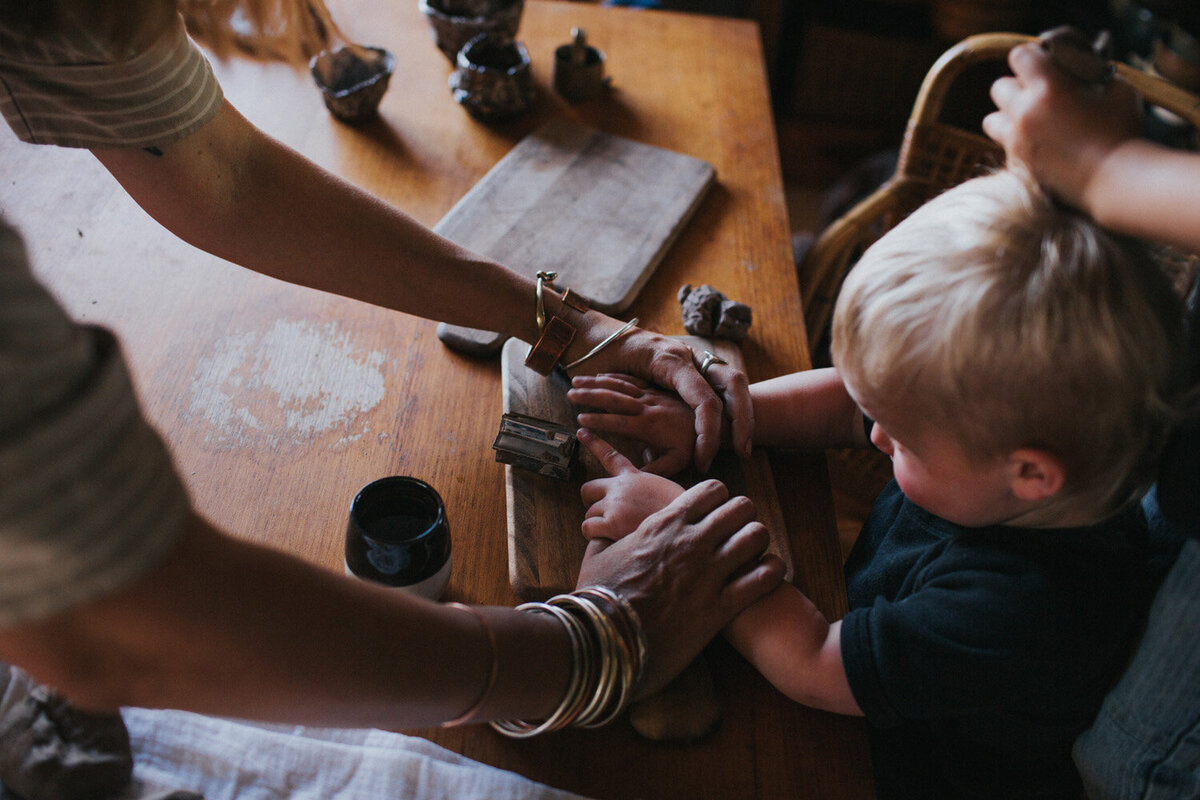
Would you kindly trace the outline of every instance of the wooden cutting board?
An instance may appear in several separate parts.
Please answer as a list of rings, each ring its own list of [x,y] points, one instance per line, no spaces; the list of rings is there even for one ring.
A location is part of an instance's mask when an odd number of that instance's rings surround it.
[[[564,482],[505,465],[509,570],[511,586],[525,600],[539,600],[574,589],[586,543],[580,531],[585,511],[579,493],[582,482]],[[503,412],[517,412],[575,427],[575,410],[566,398],[567,382],[560,377],[544,378],[523,365],[529,345],[512,338],[502,347]],[[746,494],[755,502],[760,518],[773,537],[770,549],[785,561],[789,581],[793,574],[793,562],[766,452],[759,450],[746,462],[729,453],[719,454],[709,474],[727,484],[732,494]],[[711,350],[738,367],[744,367],[740,349],[733,343],[694,337],[680,337],[697,351]],[[597,461],[581,446],[588,480],[604,474]],[[637,448],[614,439],[608,440],[638,464]],[[674,479],[689,485],[695,482],[697,476],[685,474]]]
[[[715,169],[703,160],[615,136],[557,118],[523,139],[476,184],[433,229],[444,237],[532,278],[538,270],[560,271],[563,284],[590,299],[596,308],[616,316],[629,307],[714,180]],[[504,340],[500,334],[444,324],[438,326],[438,335],[447,346],[478,355],[494,355]]]

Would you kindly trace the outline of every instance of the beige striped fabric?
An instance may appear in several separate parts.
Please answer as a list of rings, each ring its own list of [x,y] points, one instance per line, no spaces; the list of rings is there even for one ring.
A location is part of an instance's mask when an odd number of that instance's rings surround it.
[[[184,531],[188,517],[188,499],[164,445],[140,413],[116,340],[104,330],[76,325],[30,274],[20,237],[0,219],[0,626],[35,620],[104,595],[128,583],[161,561]]]
[[[177,16],[171,29],[146,50],[123,60],[115,60],[109,47],[84,28],[67,26],[51,36],[32,37],[0,21],[0,111],[19,138],[27,142],[84,148],[125,146],[148,147],[182,138],[205,124],[218,110],[224,97],[207,60],[187,36],[182,20]]]

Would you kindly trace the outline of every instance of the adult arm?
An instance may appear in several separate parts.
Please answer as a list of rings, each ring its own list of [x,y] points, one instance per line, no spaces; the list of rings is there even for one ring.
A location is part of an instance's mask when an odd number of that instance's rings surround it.
[[[498,332],[534,343],[538,337],[532,276],[520,276],[431,232],[399,210],[327,172],[256,128],[225,100],[215,117],[190,136],[160,147],[161,156],[136,148],[94,149],[96,157],[151,216],[186,241],[217,256],[277,278],[435,320]],[[727,368],[709,370],[725,403],[696,369],[690,350],[679,341],[636,328],[586,363],[584,371],[626,370],[675,391],[695,410],[696,462],[706,468],[716,451],[722,407],[733,416],[735,433],[748,449],[753,419],[744,374]],[[621,323],[595,310],[581,313],[564,306],[557,295],[547,291],[547,312],[578,326],[579,333],[563,357],[565,363],[582,355],[617,329]]]
[[[1085,211],[1104,226],[1127,234],[1189,248],[1200,248],[1200,204],[1196,203],[1196,187],[1200,177],[1200,155],[1165,147],[1142,138],[1136,90],[1118,77],[1106,85],[1085,85],[1057,68],[1040,45],[1026,44],[1013,48],[1008,59],[1014,75],[997,80],[990,91],[998,109],[984,119],[984,131],[1004,147],[1009,163],[1025,169],[1062,200]]]
[[[0,656],[53,686],[82,707],[107,710],[120,705],[180,708],[204,713],[320,725],[412,728],[441,722],[463,713],[483,693],[490,662],[488,639],[474,614],[325,571],[286,554],[224,535],[194,515],[179,543],[162,563],[120,590],[45,618],[0,628]],[[783,571],[775,561],[758,562],[767,536],[716,481],[696,487],[617,546],[589,546],[580,583],[609,585],[632,603],[642,617],[651,654],[640,693],[659,688],[688,663],[734,614],[778,584]],[[497,649],[497,679],[475,719],[546,717],[564,695],[571,668],[570,644],[561,624],[549,616],[496,607],[476,607],[494,633]],[[658,567],[664,552],[670,553],[670,580]]]
[[[117,592],[42,620],[0,629],[0,654],[83,707],[105,709],[126,705],[175,708],[255,719],[341,726],[414,727],[451,719],[470,706],[482,691],[490,658],[480,624],[466,613],[323,571],[292,557],[221,534],[195,516],[183,538],[161,565]],[[565,641],[548,619],[483,608],[501,649],[500,671],[488,710],[497,714],[546,713],[553,709],[555,691],[565,689],[570,657]],[[516,680],[514,658],[524,647],[540,655],[521,668],[535,672],[546,688]]]
[[[172,706],[201,712],[328,725],[417,726],[456,718],[484,692],[490,663],[489,638],[474,612],[433,603],[325,571],[286,554],[219,533],[191,511],[165,448],[139,412],[115,339],[102,330],[74,325],[28,271],[16,233],[0,225],[0,397],[0,605],[0,658],[15,663],[85,707]],[[741,609],[773,588],[783,576],[780,563],[759,560],[768,538],[719,483],[709,480],[677,498],[618,547],[589,549],[579,580],[607,586],[628,599],[644,621],[649,656],[641,692],[659,688]],[[496,641],[497,681],[477,717],[542,717],[561,699],[571,665],[566,631],[551,618],[504,608],[482,608]],[[668,550],[672,570],[659,569]]]

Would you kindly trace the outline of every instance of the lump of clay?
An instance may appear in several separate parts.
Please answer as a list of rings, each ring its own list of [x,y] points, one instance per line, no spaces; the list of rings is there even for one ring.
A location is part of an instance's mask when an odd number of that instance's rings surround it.
[[[695,740],[713,731],[719,725],[722,715],[711,671],[705,657],[701,655],[663,689],[631,705],[629,711],[629,720],[634,729],[645,738],[656,741],[679,740]]]
[[[721,303],[719,316],[713,333],[714,337],[740,341],[745,337],[752,322],[752,311],[748,305],[730,300],[725,300]]]
[[[708,284],[693,288],[690,284],[682,287],[678,293],[685,330],[694,335],[740,341],[745,337],[752,322],[752,309],[745,304],[730,300]]]

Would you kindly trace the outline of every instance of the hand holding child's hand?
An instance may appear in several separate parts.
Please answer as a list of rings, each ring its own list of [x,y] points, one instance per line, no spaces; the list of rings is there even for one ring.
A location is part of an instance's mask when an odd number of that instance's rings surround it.
[[[592,480],[581,487],[581,498],[588,507],[582,526],[583,535],[590,540],[600,538],[615,541],[636,530],[645,519],[668,505],[684,492],[683,488],[666,478],[638,470],[627,458],[586,428],[578,432],[579,439],[594,454],[611,477]]]
[[[983,128],[988,135],[1004,147],[1009,165],[1022,165],[1041,183],[1063,200],[1090,211],[1088,192],[1089,182],[1105,159],[1124,141],[1140,135],[1140,116],[1135,89],[1117,77],[1105,85],[1085,84],[1055,66],[1049,54],[1038,44],[1030,43],[1013,48],[1008,59],[1014,75],[997,79],[991,89],[991,96],[998,109],[983,120]]]
[[[576,586],[601,585],[610,587],[633,606],[642,619],[648,647],[645,676],[635,691],[640,698],[662,687],[692,661],[710,639],[739,612],[774,589],[783,580],[784,564],[778,556],[766,552],[770,537],[762,524],[756,521],[754,505],[747,497],[729,497],[727,487],[715,480],[707,480],[679,495],[673,502],[647,518],[634,532],[615,543],[596,538],[588,542]]]
[[[661,475],[673,475],[685,468],[691,461],[694,443],[694,415],[691,408],[677,396],[651,387],[639,379],[623,375],[605,374],[594,376],[579,376],[572,379],[572,388],[567,395],[568,400],[576,405],[595,408],[600,411],[581,413],[577,419],[581,426],[597,431],[630,437],[644,444],[643,470]]]

